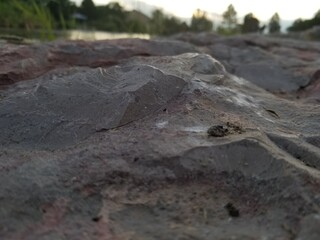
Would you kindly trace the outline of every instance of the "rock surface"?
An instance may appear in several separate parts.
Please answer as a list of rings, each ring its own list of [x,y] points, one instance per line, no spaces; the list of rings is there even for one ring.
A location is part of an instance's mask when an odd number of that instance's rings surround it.
[[[320,205],[320,64],[320,43],[271,38],[251,35],[223,38],[210,33],[175,35],[171,39],[149,40],[132,39],[92,42],[56,42],[23,46],[7,44],[0,45],[0,82],[2,86],[0,93],[0,239],[257,239],[320,239],[318,228]]]

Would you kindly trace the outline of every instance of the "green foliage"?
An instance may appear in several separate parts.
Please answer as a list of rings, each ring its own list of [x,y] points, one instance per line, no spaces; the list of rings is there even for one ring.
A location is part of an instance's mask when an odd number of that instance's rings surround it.
[[[280,18],[278,14],[279,13],[275,13],[271,18],[268,25],[269,33],[279,33],[281,28],[280,23]]]
[[[183,32],[188,30],[188,27],[186,23],[179,20],[179,18],[166,16],[160,9],[156,9],[152,14],[151,21],[151,34],[160,35],[171,35],[176,33]]]
[[[50,40],[54,38],[53,35],[53,22],[50,13],[44,4],[38,1],[34,0],[12,0],[8,1],[4,0],[0,2],[0,21],[0,27],[9,28],[20,28],[24,29],[28,32],[31,32],[35,30],[40,30],[40,39],[46,39]]]
[[[95,13],[96,15],[93,22],[89,17],[89,24],[97,29],[106,31],[115,32],[125,32],[127,28],[126,13],[120,4],[116,2],[112,2],[105,6],[99,6],[95,8]]]
[[[292,25],[288,29],[288,31],[293,32],[297,32],[307,30],[313,27],[314,26],[320,25],[320,19],[314,18],[312,19],[305,20],[299,19],[295,20]]]
[[[66,29],[74,27],[75,23],[72,15],[77,8],[76,5],[68,0],[0,0],[0,28],[11,29],[15,34],[24,36],[25,37],[34,37],[42,39],[50,40],[54,38],[53,29]]]
[[[34,32],[41,32],[40,38],[49,39],[53,39],[53,29],[62,29],[64,30],[76,27],[76,20],[73,15],[77,13],[83,14],[87,20],[83,20],[79,22],[80,26],[92,29],[114,32],[149,33],[155,35],[170,35],[191,30],[194,31],[211,31],[213,26],[212,22],[208,20],[205,12],[198,10],[193,14],[192,22],[190,27],[184,22],[173,16],[166,15],[163,11],[158,9],[153,12],[151,19],[138,11],[127,11],[117,2],[111,2],[107,5],[101,6],[95,6],[93,0],[83,0],[79,8],[69,0],[0,0],[0,28],[15,29],[21,33],[25,30],[32,33],[29,37],[35,37]]]
[[[137,20],[132,20],[132,22],[131,20],[127,26],[127,32],[130,33],[147,33],[148,31],[148,29],[146,25]]]
[[[213,30],[213,22],[209,20],[206,12],[198,9],[193,13],[190,26],[176,17],[167,15],[162,10],[158,9],[153,12],[151,18],[138,11],[127,11],[117,2],[111,2],[107,5],[101,6],[95,6],[93,0],[82,0],[81,6],[77,7],[71,0],[0,0],[0,28],[6,28],[25,29],[30,32],[34,30],[42,32],[40,38],[53,39],[53,29],[68,29],[76,27],[76,20],[73,13],[80,13],[87,17],[78,21],[81,27],[112,32],[148,33],[155,35],[169,35],[187,31],[192,31],[197,32]],[[232,35],[240,32],[247,33],[263,31],[264,27],[259,27],[259,20],[251,13],[245,16],[243,24],[239,25],[237,21],[237,13],[232,4],[229,6],[223,14],[223,22],[217,29],[218,33],[225,35]],[[297,20],[292,27],[292,30],[309,28],[310,25],[319,24],[320,18],[320,9],[311,20]],[[280,30],[279,15],[275,14],[271,19],[268,26],[270,32],[277,32]]]
[[[131,11],[125,12],[126,20],[126,31],[130,33],[148,33],[150,30],[150,18],[149,18],[140,12],[135,10]]]
[[[211,21],[207,18],[207,14],[206,12],[199,9],[198,8],[194,14],[193,14],[191,22],[190,30],[196,32],[208,31],[212,31],[213,29],[213,22]]]
[[[88,21],[92,21],[96,19],[97,17],[97,11],[96,6],[95,6],[93,1],[91,0],[83,0],[80,7],[80,12],[85,15],[88,19]]]
[[[232,4],[230,5],[229,5],[227,9],[223,14],[223,20],[222,25],[221,25],[217,28],[217,32],[222,35],[233,35],[239,33],[239,27],[237,23],[237,13]]]
[[[75,23],[73,17],[72,19],[72,15],[77,9],[76,5],[68,0],[52,0],[48,2],[47,7],[49,10],[54,20],[55,24],[55,28],[62,29],[68,29],[73,28],[75,27]]]
[[[303,31],[311,28],[315,26],[320,25],[320,10],[318,10],[315,14],[313,18],[311,19],[303,20],[299,18],[293,22],[292,26],[290,26],[287,30],[291,32]]]
[[[186,23],[181,21],[175,17],[169,17],[164,20],[164,26],[165,26],[164,30],[162,34],[165,35],[170,35],[175,34],[180,32],[184,32],[188,30],[188,27]]]
[[[242,33],[255,33],[260,31],[259,23],[260,25],[260,23],[258,19],[251,13],[249,13],[244,17],[244,21],[242,26],[241,29]]]
[[[17,18],[17,16],[18,12],[16,8],[14,8],[12,2],[6,1],[0,1],[0,27],[5,28],[17,28],[21,23],[22,22],[21,19]]]
[[[151,23],[151,33],[154,34],[159,34],[159,35],[163,34],[165,26],[164,23],[166,17],[161,9],[157,9],[152,12]]]
[[[228,29],[232,29],[237,27],[237,13],[234,8],[232,4],[230,5],[229,5],[227,9],[223,14],[223,24],[225,24],[227,28]]]

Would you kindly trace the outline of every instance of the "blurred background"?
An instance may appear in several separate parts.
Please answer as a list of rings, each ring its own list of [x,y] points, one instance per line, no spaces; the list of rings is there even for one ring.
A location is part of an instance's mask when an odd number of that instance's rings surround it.
[[[59,38],[93,40],[130,37],[147,38],[154,36],[166,36],[186,32],[198,32],[209,31],[224,35],[246,34],[250,33],[271,34],[275,36],[285,36],[310,40],[320,40],[320,2],[311,0],[297,1],[282,0],[275,3],[271,1],[255,1],[247,0],[227,1],[221,0],[217,1],[201,0],[128,0],[114,1],[100,0],[0,0],[0,38],[14,41],[18,41],[25,38],[32,39],[51,40]]]

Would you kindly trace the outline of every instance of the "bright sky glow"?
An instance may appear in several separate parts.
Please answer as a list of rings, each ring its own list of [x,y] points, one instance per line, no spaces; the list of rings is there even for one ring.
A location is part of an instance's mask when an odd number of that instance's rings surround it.
[[[161,7],[168,12],[172,13],[177,16],[186,18],[191,16],[195,9],[199,8],[208,12],[212,12],[222,14],[226,9],[229,4],[233,4],[237,12],[239,17],[241,17],[250,12],[254,13],[260,20],[269,20],[272,15],[277,11],[282,19],[291,20],[299,18],[306,18],[304,19],[312,18],[316,12],[320,9],[320,1],[318,0],[264,0],[216,0],[218,1],[210,0],[143,0],[144,2]],[[93,0],[97,4],[107,4],[110,0]],[[123,0],[118,2],[126,3],[126,0]],[[81,0],[74,0],[77,2],[81,2]]]

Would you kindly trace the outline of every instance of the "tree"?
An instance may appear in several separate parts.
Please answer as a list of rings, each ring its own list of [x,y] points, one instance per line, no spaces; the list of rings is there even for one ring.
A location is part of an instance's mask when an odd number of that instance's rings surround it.
[[[162,10],[161,9],[157,9],[152,12],[151,23],[151,33],[154,34],[163,34],[164,30],[164,24],[165,16]]]
[[[223,14],[223,24],[225,24],[227,28],[227,29],[231,30],[237,27],[237,13],[234,8],[232,4],[230,4],[227,9]]]
[[[96,29],[113,32],[122,32],[131,31],[132,25],[127,23],[127,19],[130,15],[126,13],[123,8],[119,3],[115,2],[111,2],[107,5],[101,6],[97,6],[96,9],[96,15],[93,22],[92,20],[90,24],[90,25],[94,26]]]
[[[77,7],[76,7],[75,3],[72,2],[68,0],[56,0],[54,1],[52,0],[48,2],[47,6],[56,23],[56,27],[64,29],[73,27],[74,23],[72,18],[72,14],[76,11]]]
[[[303,31],[312,28],[313,26],[317,26],[320,25],[320,10],[318,10],[315,14],[313,18],[311,19],[303,20],[300,18],[294,21],[293,23],[287,30],[291,32],[299,31]]]
[[[149,33],[150,31],[151,20],[150,18],[139,11],[137,10],[131,10],[133,11],[129,11],[125,12],[126,18],[125,27],[126,32],[133,33]]]
[[[212,31],[213,27],[213,22],[211,21],[207,18],[207,14],[206,12],[199,9],[198,8],[194,14],[193,14],[191,22],[190,30],[195,32],[208,31]]]
[[[279,13],[275,13],[271,18],[268,25],[269,33],[279,33],[281,28],[280,23],[280,18],[278,14]]]
[[[242,27],[242,33],[252,33],[259,32],[259,26],[260,22],[251,12],[244,17],[244,21]]]
[[[175,34],[179,32],[184,32],[188,30],[188,27],[186,23],[185,22],[181,22],[178,18],[174,17],[166,17],[164,21],[164,28],[163,35],[170,35]]]
[[[92,0],[83,0],[80,7],[80,12],[85,15],[88,19],[89,20],[94,20],[96,17],[96,12],[97,14],[96,8]]]
[[[172,16],[168,16],[161,11],[163,10],[157,9],[153,11],[151,21],[151,32],[152,34],[163,35],[170,35],[181,32],[184,32],[188,30],[188,25],[177,18]]]
[[[220,34],[225,35],[232,35],[238,33],[238,29],[239,29],[237,22],[237,13],[234,8],[232,4],[230,4],[227,9],[223,14],[223,20],[221,25],[217,28],[217,32]]]

